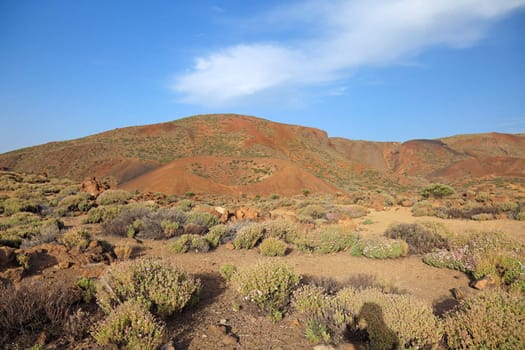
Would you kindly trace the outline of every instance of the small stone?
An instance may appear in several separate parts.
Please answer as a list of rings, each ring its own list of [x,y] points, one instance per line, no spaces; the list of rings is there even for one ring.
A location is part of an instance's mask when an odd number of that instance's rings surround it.
[[[226,345],[236,345],[238,343],[238,339],[233,336],[228,334],[229,335],[225,335],[222,339],[222,343]]]
[[[290,326],[297,328],[300,328],[301,327],[301,323],[298,319],[294,319],[290,321]]]
[[[58,266],[61,269],[67,269],[71,267],[73,263],[70,261],[63,261],[59,263]]]
[[[495,286],[496,284],[496,282],[492,276],[488,275],[478,280],[475,281],[470,285],[474,288],[480,290],[486,289],[486,288]]]
[[[232,242],[229,242],[224,245],[227,250],[234,250],[235,248],[235,247]]]
[[[227,323],[227,319],[221,319],[219,322],[220,325],[226,325]]]
[[[169,341],[169,342],[163,345],[160,349],[161,350],[176,350],[174,345],[173,342],[174,341]]]

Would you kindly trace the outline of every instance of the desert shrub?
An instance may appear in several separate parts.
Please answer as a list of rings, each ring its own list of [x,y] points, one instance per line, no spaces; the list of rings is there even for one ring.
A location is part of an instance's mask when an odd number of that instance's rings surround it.
[[[325,208],[319,205],[314,204],[310,204],[305,207],[300,209],[298,212],[298,216],[301,221],[311,222],[320,219],[326,219],[327,211]]]
[[[33,235],[28,236],[22,241],[21,248],[27,249],[34,246],[42,244],[55,242],[59,240],[60,230],[64,228],[64,224],[61,220],[54,218],[44,220],[38,224],[38,228],[35,227],[35,231]]]
[[[178,209],[174,208],[168,209],[162,208],[156,211],[151,211],[141,218],[142,224],[137,236],[141,238],[154,239],[163,239],[170,238],[177,235],[182,231],[182,227],[186,220],[186,214]]]
[[[104,232],[108,234],[113,235],[125,237],[128,235],[128,231],[130,227],[133,227],[133,223],[137,220],[145,217],[151,213],[151,209],[142,205],[137,207],[131,207],[125,208],[114,218],[112,220],[104,221],[102,227]]]
[[[239,229],[235,238],[233,242],[235,249],[249,249],[253,248],[263,239],[264,235],[264,228],[261,224],[257,223],[251,223]]]
[[[113,248],[114,253],[118,260],[126,260],[130,258],[133,252],[133,247],[127,244],[123,245],[118,245]]]
[[[91,236],[88,230],[82,229],[71,229],[65,232],[64,233],[59,241],[63,244],[69,249],[75,248],[76,247],[80,249],[86,249],[89,244]]]
[[[78,279],[76,283],[79,288],[82,289],[83,293],[83,298],[84,302],[88,303],[92,301],[94,299],[96,290],[94,280],[86,277],[80,277],[82,278]]]
[[[493,214],[485,213],[479,213],[481,214],[476,214],[471,216],[471,218],[472,220],[481,221],[493,220],[494,218]]]
[[[267,221],[262,224],[264,231],[265,237],[272,237],[280,239],[288,243],[294,243],[297,239],[299,230],[296,224],[283,219],[278,219],[276,220]]]
[[[90,194],[82,192],[76,193],[78,194],[69,195],[65,197],[59,201],[57,207],[56,212],[58,212],[62,215],[64,215],[68,212],[87,212],[92,206],[92,198]]]
[[[8,198],[2,202],[3,214],[8,216],[20,212],[24,212],[37,213],[40,211],[40,207],[39,203],[31,200],[27,200],[15,198]]]
[[[3,337],[16,336],[23,332],[36,335],[45,328],[47,335],[54,336],[61,335],[63,331],[63,325],[74,305],[78,300],[77,294],[73,293],[67,285],[60,283],[43,284],[41,281],[34,281],[26,282],[24,281],[16,288],[10,285],[0,285],[0,330],[0,344]]]
[[[286,242],[274,237],[268,237],[263,240],[259,246],[260,251],[262,255],[267,256],[283,256],[286,254],[287,246]]]
[[[516,220],[523,221],[525,221],[525,207],[522,207],[518,213],[516,215]]]
[[[368,211],[367,208],[360,205],[348,205],[346,206],[345,206],[341,209],[342,213],[349,217],[353,219],[359,218],[367,215]]]
[[[129,200],[133,197],[131,193],[127,191],[123,190],[111,190],[111,189],[103,192],[98,196],[96,200],[97,204],[101,205],[120,204],[127,204]]]
[[[411,210],[412,214],[417,217],[424,216],[434,216],[436,212],[435,208],[433,207],[432,203],[426,200],[424,200],[415,203]]]
[[[177,207],[181,210],[187,212],[192,211],[190,210],[194,207],[194,203],[191,200],[187,199],[183,199],[177,202]]]
[[[451,186],[443,184],[431,184],[423,188],[421,194],[423,198],[428,198],[432,197],[438,199],[454,195],[456,193],[455,191]]]
[[[180,224],[178,222],[174,221],[166,220],[160,221],[160,225],[166,238],[170,238],[176,235],[178,232],[180,228]]]
[[[319,240],[318,245],[315,246],[315,252],[323,254],[333,253],[349,249],[356,243],[357,239],[356,234],[352,232],[348,232],[348,229],[343,226],[337,225],[331,225],[324,227],[317,230],[313,233],[319,236]]]
[[[359,240],[351,249],[351,254],[355,256],[360,256],[362,255],[369,258],[381,259],[402,257],[408,255],[408,245],[405,241],[397,239],[391,239],[381,236],[376,237],[370,237]]]
[[[183,234],[175,240],[175,242],[171,245],[171,249],[176,253],[185,253],[190,251],[199,252],[207,252],[210,247],[208,241],[203,237],[199,235],[189,234]]]
[[[394,239],[401,239],[408,243],[410,254],[422,254],[430,252],[437,248],[442,249],[447,247],[447,240],[439,234],[433,230],[431,226],[426,226],[419,224],[409,224],[403,223],[390,226],[385,233],[386,237]]]
[[[211,248],[215,248],[221,244],[225,238],[229,236],[230,232],[230,231],[229,227],[223,224],[219,224],[210,228],[209,232],[208,232],[204,238],[206,239],[208,243]]]
[[[287,265],[276,262],[261,262],[250,268],[241,271],[232,277],[232,283],[239,293],[247,300],[256,304],[261,308],[269,313],[273,319],[280,319],[285,308],[288,304],[290,300],[291,294],[300,282],[300,276],[294,272],[292,268]]]
[[[209,228],[216,225],[220,223],[218,218],[212,214],[207,212],[190,212],[186,217],[186,223],[191,224],[195,224],[201,226],[203,226]]]
[[[237,273],[237,269],[234,265],[230,264],[226,264],[222,266],[221,267],[219,271],[220,275],[228,282],[231,281],[232,278],[235,273]]]
[[[515,295],[500,291],[485,291],[474,297],[462,300],[458,309],[447,314],[444,322],[445,338],[450,349],[521,349],[525,348],[525,307],[525,299],[519,295]]]
[[[118,263],[111,266],[101,277],[96,285],[97,293],[97,302],[103,311],[108,314],[118,305],[127,300],[136,300],[142,303],[155,314],[165,317],[180,311],[188,305],[196,301],[200,292],[200,281],[195,279],[180,268],[149,260],[135,260]]]
[[[93,207],[88,211],[88,215],[84,222],[85,223],[93,224],[97,223],[106,222],[111,220],[117,217],[122,210],[123,207],[119,205],[108,205],[110,206],[105,206]]]
[[[516,202],[498,202],[500,203],[496,203],[496,206],[499,211],[504,212],[510,212],[514,211],[519,208],[519,204]]]
[[[442,336],[442,325],[438,318],[434,315],[430,306],[410,295],[386,294],[380,290],[373,288],[358,290],[348,286],[337,293],[337,301],[346,314],[353,316],[353,322],[350,326],[353,331],[367,330],[370,349],[411,348],[420,348],[430,345],[437,345]]]
[[[165,334],[165,325],[154,317],[147,308],[139,300],[127,300],[115,309],[111,311],[107,318],[97,324],[93,330],[92,334],[97,343],[104,346],[112,344],[132,350],[156,350],[163,342]]]

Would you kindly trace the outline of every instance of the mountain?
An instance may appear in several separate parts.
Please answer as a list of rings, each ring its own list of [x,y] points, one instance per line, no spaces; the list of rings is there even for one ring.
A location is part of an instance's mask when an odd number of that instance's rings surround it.
[[[475,179],[512,178],[525,179],[525,136],[495,133],[456,136],[432,140],[414,140],[402,143],[360,141],[328,137],[327,133],[319,129],[278,123],[255,117],[231,114],[221,115],[201,115],[165,123],[117,129],[74,140],[50,143],[0,154],[0,167],[28,173],[46,173],[52,176],[81,180],[88,176],[111,177],[123,188],[181,194],[190,191],[198,193],[233,194],[237,195],[242,193],[266,195],[273,193],[288,195],[300,193],[304,188],[313,192],[334,193],[340,191],[352,191],[365,188],[404,189],[430,182],[461,183]]]

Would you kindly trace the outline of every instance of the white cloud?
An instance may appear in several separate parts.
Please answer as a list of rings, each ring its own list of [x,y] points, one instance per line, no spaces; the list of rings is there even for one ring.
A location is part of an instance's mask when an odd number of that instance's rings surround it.
[[[525,0],[375,0],[344,0],[332,1],[312,0],[289,6],[281,6],[254,20],[257,24],[297,32],[304,27],[305,37],[293,37],[294,41],[286,41],[274,43],[244,43],[226,48],[195,59],[195,65],[188,72],[176,76],[172,88],[186,102],[198,104],[215,105],[289,86],[300,87],[310,87],[322,83],[328,83],[347,78],[355,70],[364,66],[392,64],[411,57],[430,47],[439,46],[458,48],[472,46],[481,39],[492,22],[518,8],[525,6]]]

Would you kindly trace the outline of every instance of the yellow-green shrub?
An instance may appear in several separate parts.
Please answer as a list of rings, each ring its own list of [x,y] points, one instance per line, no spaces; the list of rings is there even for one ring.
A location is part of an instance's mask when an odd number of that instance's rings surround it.
[[[96,325],[92,333],[93,337],[99,345],[107,346],[111,344],[131,350],[155,350],[163,343],[165,334],[165,325],[161,322],[155,319],[146,306],[137,300],[127,300],[110,312],[107,317]]]
[[[253,248],[263,239],[264,235],[264,229],[262,225],[257,223],[251,223],[243,227],[238,230],[236,237],[233,242],[235,249],[249,249]]]
[[[352,247],[351,254],[355,256],[359,256],[362,255],[371,258],[379,259],[394,258],[405,256],[408,254],[408,245],[405,241],[396,239],[391,239],[381,236],[370,237],[360,240]]]
[[[190,251],[199,252],[207,252],[210,248],[207,240],[203,237],[198,235],[190,234],[184,234],[177,238],[170,248],[176,253],[185,253]]]
[[[285,264],[276,262],[261,262],[250,268],[241,271],[232,277],[232,283],[239,293],[246,299],[256,304],[261,308],[268,312],[275,319],[280,319],[285,308],[290,300],[291,294],[299,283],[301,277],[294,272],[292,268]]]
[[[103,274],[96,285],[97,291],[97,302],[104,312],[109,313],[124,300],[137,300],[145,305],[156,314],[165,317],[182,310],[186,306],[196,301],[200,292],[200,281],[195,279],[180,268],[163,263],[149,260],[135,260],[114,264]]]
[[[89,244],[91,237],[90,233],[84,229],[70,229],[64,233],[60,240],[66,247],[70,249],[76,247],[83,249],[87,248]]]
[[[515,295],[500,291],[486,291],[476,296],[462,301],[459,309],[451,312],[445,318],[444,327],[446,336],[445,338],[450,349],[525,349],[525,300],[522,295]]]
[[[287,243],[277,238],[272,237],[268,237],[263,240],[259,246],[260,251],[262,255],[267,256],[282,256],[286,255]]]

